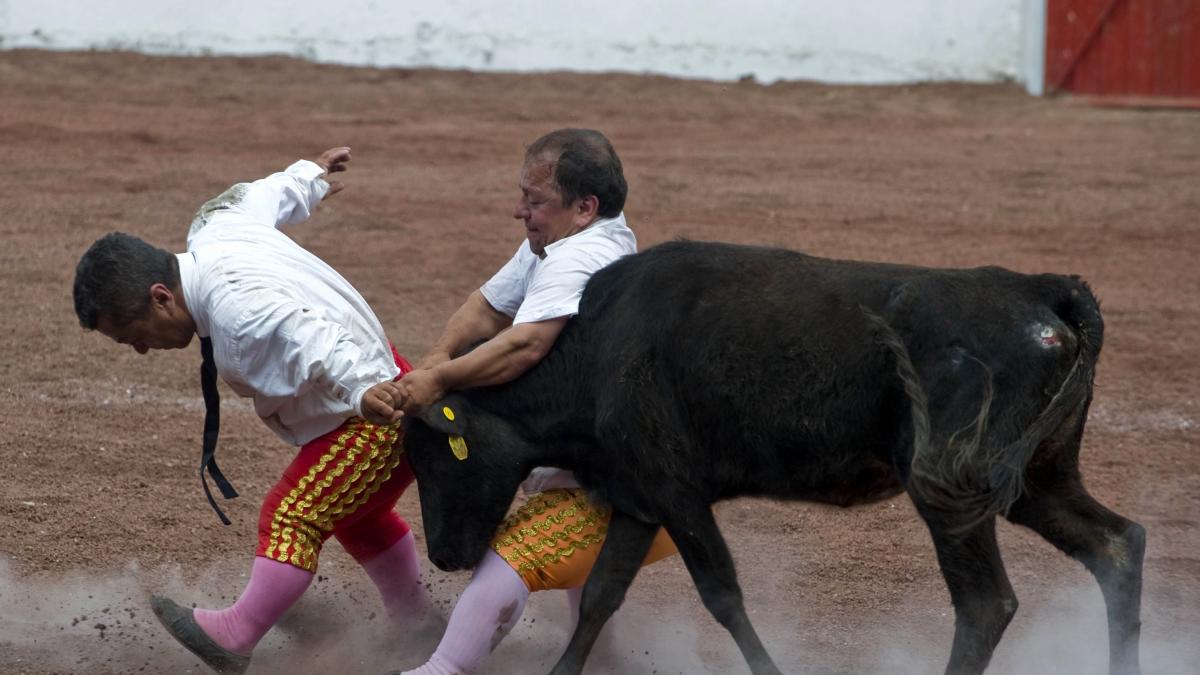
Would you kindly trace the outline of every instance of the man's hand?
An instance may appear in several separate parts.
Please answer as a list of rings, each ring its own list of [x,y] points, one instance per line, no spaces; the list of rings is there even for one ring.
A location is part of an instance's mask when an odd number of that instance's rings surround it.
[[[346,164],[351,160],[351,148],[343,146],[329,149],[323,152],[314,162],[325,170],[327,175],[347,170]],[[345,188],[341,181],[334,181],[326,179],[330,187],[324,198],[326,199]]]
[[[362,406],[363,417],[368,421],[377,425],[388,426],[400,420],[403,416],[400,403],[401,397],[396,382],[388,381],[373,386],[364,393],[362,400]]]
[[[400,390],[398,404],[405,414],[415,415],[445,396],[445,385],[433,369],[412,370],[396,382]]]

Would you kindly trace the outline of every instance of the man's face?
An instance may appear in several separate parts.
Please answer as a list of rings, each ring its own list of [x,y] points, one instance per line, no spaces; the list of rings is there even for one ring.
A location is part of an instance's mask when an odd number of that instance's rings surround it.
[[[524,221],[527,237],[532,251],[540,257],[544,255],[545,247],[581,230],[590,223],[590,214],[580,207],[582,200],[577,199],[572,204],[563,204],[562,197],[553,181],[553,163],[534,158],[523,167],[519,184],[522,194],[514,210],[514,218]]]
[[[174,297],[168,290],[165,294],[158,290],[161,286],[156,283],[156,289],[152,289],[152,300],[148,311],[141,317],[130,322],[122,323],[113,320],[110,316],[100,315],[97,319],[97,331],[119,343],[129,345],[140,354],[144,354],[153,349],[179,349],[187,347],[195,334],[195,326],[190,317],[175,301]]]

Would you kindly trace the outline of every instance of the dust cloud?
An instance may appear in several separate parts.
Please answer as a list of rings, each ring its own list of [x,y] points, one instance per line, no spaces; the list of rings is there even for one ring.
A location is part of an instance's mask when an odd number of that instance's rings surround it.
[[[47,675],[51,673],[208,673],[208,669],[170,638],[148,608],[148,597],[159,592],[184,603],[208,608],[231,603],[246,581],[245,574],[229,574],[238,565],[222,564],[195,574],[184,566],[145,569],[133,564],[110,575],[75,573],[65,575],[20,577],[0,558],[0,673],[19,675]],[[378,673],[420,665],[437,644],[403,645],[404,626],[388,622],[370,581],[344,556],[327,556],[312,587],[257,647],[250,671],[257,674]],[[699,635],[685,622],[678,626],[643,619],[633,600],[617,616],[592,655],[588,673],[618,675],[693,673],[709,670],[700,658]],[[535,593],[518,626],[489,659],[482,673],[526,673],[550,670],[565,645],[572,628],[564,592]],[[447,616],[470,575],[447,575],[423,570],[427,588],[438,610]],[[730,645],[729,656],[741,659]]]
[[[179,566],[149,570],[130,565],[116,574],[18,577],[0,559],[0,672],[24,675],[59,673],[208,673],[207,669],[169,638],[147,607],[150,593],[163,593],[182,601],[208,607],[229,604],[245,582],[244,576],[228,574],[229,565],[190,576],[186,584]],[[350,563],[337,558],[325,564],[312,588],[256,649],[251,672],[267,674],[300,673],[381,673],[420,664],[436,645],[401,644],[404,627],[386,621],[371,583]],[[586,672],[590,675],[689,675],[695,673],[748,673],[747,669],[731,638],[713,622],[695,596],[675,598],[668,606],[652,606],[639,599],[636,586],[594,650]],[[1021,610],[998,647],[989,675],[1107,674],[1107,635],[1102,598],[1095,588],[1074,589]],[[790,622],[771,615],[753,617],[766,645],[785,673],[915,675],[942,671],[950,644],[952,620],[948,618],[944,639],[917,645],[898,617],[864,621],[844,636],[861,647],[854,663],[821,658],[820,649],[804,645],[803,636],[788,635]],[[572,625],[564,593],[552,592],[534,594],[520,623],[491,656],[481,673],[535,673],[548,671],[566,646]],[[1171,639],[1142,640],[1142,662],[1145,675],[1180,675],[1193,672],[1200,655],[1198,627],[1180,626],[1172,631],[1158,625],[1153,632]],[[467,574],[447,575],[425,571],[426,585],[439,610],[447,615],[467,579]]]
[[[1031,600],[1021,607],[997,647],[987,671],[988,675],[1107,675],[1109,657],[1106,613],[1102,597],[1097,586],[1093,585],[1063,590],[1049,598]],[[1200,626],[1181,626],[1175,631],[1163,626],[1154,626],[1149,629],[1143,624],[1140,654],[1143,675],[1183,675],[1196,672],[1195,664],[1200,657]],[[952,625],[938,644],[926,646],[918,656],[911,645],[904,645],[898,637],[904,629],[891,630],[893,643],[888,644],[887,632],[880,630],[880,648],[874,664],[864,671],[876,675],[919,675],[942,672],[951,647]],[[1147,638],[1147,632],[1157,635],[1172,635],[1171,639]],[[839,672],[834,666],[827,670],[817,668],[814,673]]]

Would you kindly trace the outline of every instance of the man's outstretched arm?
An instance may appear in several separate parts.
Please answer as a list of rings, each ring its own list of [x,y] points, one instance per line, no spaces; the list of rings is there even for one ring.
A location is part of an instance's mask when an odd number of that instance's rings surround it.
[[[376,424],[390,424],[398,421],[405,411],[414,414],[442,396],[447,389],[442,385],[444,368],[449,368],[452,376],[463,367],[463,361],[467,356],[476,355],[466,361],[467,371],[488,371],[490,366],[512,365],[533,356],[539,360],[544,353],[520,355],[522,345],[512,343],[513,337],[519,340],[531,329],[522,329],[512,336],[511,317],[495,309],[477,289],[452,316],[434,346],[417,362],[415,369],[399,382],[379,383],[364,394],[361,407],[365,418]],[[452,359],[453,354],[462,354],[468,347],[483,342],[469,354]],[[533,364],[529,363],[518,369],[512,369],[511,380]],[[548,336],[551,345],[561,327]]]
[[[514,380],[539,362],[550,350],[569,318],[561,317],[542,321],[517,324],[503,331],[467,354],[440,363],[434,367],[412,371],[396,382],[399,404],[406,414],[416,414],[443,397],[449,391],[500,384]]]
[[[340,181],[326,182],[325,177],[333,173],[345,171],[350,158],[350,148],[343,146],[326,150],[315,160],[299,160],[282,171],[250,183],[238,183],[203,204],[195,215],[188,233],[189,247],[193,237],[204,228],[219,219],[226,218],[242,219],[246,225],[266,225],[276,228],[305,221],[319,202],[344,188]]]
[[[415,365],[415,369],[427,369],[449,360],[454,356],[462,354],[468,347],[492,338],[513,323],[511,317],[493,308],[480,291],[476,289],[450,318],[442,334],[431,348]]]

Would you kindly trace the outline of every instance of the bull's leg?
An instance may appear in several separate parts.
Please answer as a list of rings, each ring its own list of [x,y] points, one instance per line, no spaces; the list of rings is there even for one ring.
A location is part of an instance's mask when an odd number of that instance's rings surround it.
[[[947,675],[976,675],[984,671],[1003,632],[1016,612],[1017,600],[1006,574],[995,537],[995,521],[990,517],[965,533],[959,532],[939,514],[927,514],[926,518],[936,549],[938,560],[950,593],[955,612],[955,632],[952,650],[946,670]]]
[[[704,604],[717,621],[729,631],[739,647],[751,670],[756,675],[780,675],[779,671],[762,644],[745,611],[741,589],[737,581],[733,560],[714,519],[709,506],[698,501],[694,503],[682,503],[665,525],[695,583]]]
[[[1140,629],[1140,607],[1145,531],[1142,526],[1108,510],[1088,495],[1074,470],[1048,475],[1030,474],[1027,492],[1011,507],[1008,517],[1013,522],[1029,527],[1065,553],[1085,565],[1097,579],[1106,603],[1110,645],[1110,672],[1115,675],[1134,675],[1140,672],[1138,653]]]
[[[578,622],[567,648],[550,675],[577,675],[581,673],[587,657],[602,628],[623,601],[627,590],[636,575],[657,533],[659,526],[642,522],[618,511],[614,511],[602,549],[583,589]]]

